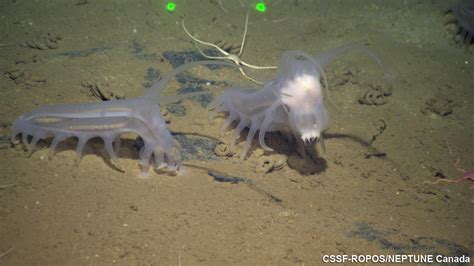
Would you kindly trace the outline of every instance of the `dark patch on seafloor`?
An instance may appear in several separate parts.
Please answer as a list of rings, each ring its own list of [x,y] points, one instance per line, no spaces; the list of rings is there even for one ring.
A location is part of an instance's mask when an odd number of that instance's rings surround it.
[[[216,84],[220,82],[208,80],[198,78],[186,73],[182,73],[176,76],[176,80],[180,83],[180,87],[176,93],[180,94],[192,92],[205,91],[201,84]],[[160,70],[149,67],[144,77],[146,81],[144,84],[145,88],[150,88],[153,84],[161,75]],[[181,104],[182,100],[177,102],[168,104],[166,108],[171,113],[177,116],[182,116],[186,115],[187,110],[185,106]],[[202,107],[206,108],[209,103],[214,99],[211,94],[207,94],[188,98],[191,100],[198,102]]]
[[[95,47],[91,48],[88,48],[80,50],[68,51],[53,55],[56,56],[65,56],[73,58],[76,57],[86,57],[90,55],[95,54],[103,53],[110,49],[111,48],[103,47]]]
[[[283,201],[282,199],[263,189],[257,186],[254,181],[248,178],[244,177],[234,176],[219,172],[210,170],[212,171],[208,171],[208,175],[212,177],[214,181],[224,183],[238,184],[241,183],[248,185],[251,188],[257,192],[266,196],[272,202],[277,204],[281,204]]]
[[[217,182],[228,183],[234,184],[243,183],[250,185],[255,185],[255,183],[251,180],[247,178],[234,176],[229,175],[221,173],[214,171],[208,171],[208,175],[214,178],[212,179]]]
[[[150,88],[154,83],[156,81],[161,77],[161,72],[159,69],[155,69],[151,67],[149,67],[144,77],[146,81],[144,84],[145,89],[146,88]]]
[[[200,137],[187,135],[183,133],[172,133],[173,138],[179,143],[180,147],[182,160],[214,160],[218,159],[214,152],[215,148],[220,143],[216,140]],[[138,138],[138,142],[135,143],[134,146],[138,151],[142,149],[144,145],[142,138]]]
[[[180,144],[181,148],[181,155],[183,160],[213,160],[218,159],[214,152],[215,148],[220,143],[216,140],[210,139],[202,137],[190,136],[185,134],[179,133],[172,133],[175,140]]]
[[[154,53],[150,53],[146,52],[145,51],[144,47],[136,41],[134,41],[130,47],[131,51],[132,54],[138,59],[148,61],[153,61],[158,60],[158,56]]]
[[[205,91],[204,85],[220,85],[227,86],[230,84],[225,81],[218,81],[199,78],[188,73],[181,73],[176,76],[177,82],[181,85],[177,92],[179,94],[194,92]],[[206,60],[198,51],[193,50],[191,51],[182,51],[178,52],[172,51],[167,51],[163,52],[163,57],[175,68],[186,63],[197,61]],[[173,103],[167,105],[167,110],[171,113],[177,116],[185,116],[187,111],[186,107],[181,102]],[[214,98],[212,94],[207,94],[189,98],[198,103],[205,109]],[[152,68],[149,68],[147,72],[146,78],[149,82],[145,85],[152,86],[152,81],[156,80],[160,73],[156,69],[154,73]],[[212,49],[204,50],[204,52],[212,56],[217,56],[216,51]],[[210,65],[205,65],[210,69],[217,69],[222,66]]]
[[[181,83],[182,85],[178,90],[178,94],[182,94],[192,92],[208,91],[199,83]],[[182,104],[182,100],[175,103],[171,103],[167,105],[167,110],[171,113],[177,116],[185,116],[187,112],[187,108]],[[198,103],[204,108],[206,108],[210,102],[215,98],[211,93],[207,94],[196,96],[189,98],[189,99]],[[188,76],[188,73],[183,75]]]
[[[355,237],[364,239],[370,242],[377,242],[382,249],[391,249],[395,251],[399,254],[413,254],[417,253],[430,254],[441,254],[445,256],[455,256],[459,257],[463,255],[472,257],[474,255],[474,251],[454,242],[444,239],[432,237],[420,237],[408,238],[409,242],[405,244],[392,242],[389,238],[389,235],[395,233],[400,235],[399,230],[393,229],[390,231],[383,231],[375,229],[370,225],[364,222],[355,222],[356,230],[349,232],[348,237],[353,238]]]
[[[180,66],[186,63],[198,61],[209,60],[196,50],[190,50],[188,51],[182,51],[178,52],[174,51],[167,51],[163,52],[163,57],[175,68]],[[217,50],[213,49],[206,49],[202,51],[207,55],[216,57],[221,55]],[[224,66],[216,65],[207,65],[205,66],[212,70],[221,68]]]

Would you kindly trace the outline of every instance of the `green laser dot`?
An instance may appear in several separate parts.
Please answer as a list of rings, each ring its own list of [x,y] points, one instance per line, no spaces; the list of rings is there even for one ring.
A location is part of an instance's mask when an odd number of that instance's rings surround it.
[[[266,11],[266,5],[262,2],[260,2],[256,4],[255,9],[260,12],[262,12],[262,13]]]
[[[177,5],[173,2],[169,2],[166,7],[169,12],[173,12],[175,10],[176,6]]]

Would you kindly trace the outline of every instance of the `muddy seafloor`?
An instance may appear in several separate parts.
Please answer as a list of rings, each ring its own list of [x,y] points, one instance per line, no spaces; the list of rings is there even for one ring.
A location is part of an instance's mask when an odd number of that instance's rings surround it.
[[[264,153],[255,139],[246,161],[238,160],[247,132],[242,133],[234,156],[224,157],[215,155],[216,144],[231,140],[232,130],[220,135],[220,127],[226,116],[210,121],[207,104],[229,86],[256,87],[233,68],[196,68],[167,88],[166,94],[207,89],[213,94],[164,106],[170,120],[168,126],[182,146],[184,166],[178,176],[149,172],[148,179],[139,178],[138,149],[141,144],[133,134],[124,136],[119,162],[122,172],[110,162],[100,139],[91,140],[78,167],[75,163],[75,139],[60,144],[53,160],[48,160],[48,141],[41,142],[29,158],[23,146],[9,143],[10,126],[19,115],[45,104],[99,102],[90,89],[98,90],[106,98],[129,98],[142,95],[153,80],[199,54],[180,26],[183,15],[190,31],[203,40],[214,42],[222,40],[235,47],[240,41],[247,10],[235,1],[200,1],[177,1],[178,9],[173,13],[164,12],[163,1],[75,1],[3,1],[0,5],[0,64],[2,73],[0,96],[1,147],[0,152],[0,265],[58,264],[136,264],[183,265],[204,264],[219,265],[320,264],[324,254],[443,254],[447,256],[474,255],[473,215],[474,195],[471,182],[428,184],[440,178],[457,179],[464,175],[453,164],[459,158],[459,169],[474,170],[473,55],[447,39],[443,15],[450,5],[450,1],[270,1],[266,13],[251,12],[243,60],[256,65],[274,65],[284,50],[302,49],[316,56],[329,49],[356,41],[376,51],[394,78],[390,86],[384,83],[382,70],[362,53],[350,53],[326,67],[332,104],[325,102],[331,115],[331,126],[324,134],[326,150],[302,160],[295,146],[279,133],[269,133],[265,140],[276,151]],[[237,183],[216,182],[208,171],[241,178]],[[254,78],[269,79],[273,71],[249,71]],[[274,170],[264,173],[269,164]]]

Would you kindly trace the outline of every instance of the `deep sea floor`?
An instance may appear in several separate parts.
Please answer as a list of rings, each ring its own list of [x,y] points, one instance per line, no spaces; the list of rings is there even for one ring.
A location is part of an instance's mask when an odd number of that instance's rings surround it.
[[[267,143],[276,150],[265,154],[255,139],[247,161],[238,160],[247,132],[242,133],[235,155],[226,153],[222,143],[231,140],[232,130],[221,135],[220,126],[226,116],[210,121],[207,105],[228,86],[257,87],[234,69],[198,67],[172,82],[166,94],[205,90],[213,93],[161,107],[170,121],[168,126],[182,147],[185,168],[176,176],[150,172],[147,179],[139,177],[138,151],[141,144],[134,135],[125,135],[120,154],[121,172],[110,161],[99,138],[88,143],[81,164],[75,165],[75,139],[61,143],[55,158],[48,160],[48,141],[42,141],[30,157],[22,145],[10,143],[10,127],[18,116],[44,104],[97,102],[101,98],[129,98],[143,94],[153,81],[185,62],[203,59],[180,25],[184,16],[188,30],[205,41],[226,43],[227,49],[240,45],[247,10],[237,1],[176,1],[177,9],[169,14],[160,0],[114,1],[71,0],[67,1],[1,1],[0,9],[0,187],[0,265],[130,264],[189,265],[200,264],[223,265],[233,264],[252,265],[320,264],[324,254],[442,254],[448,256],[474,255],[474,192],[472,179],[457,183],[425,183],[440,179],[458,179],[464,175],[459,169],[474,171],[474,92],[473,87],[474,55],[447,38],[443,15],[453,1],[360,1],[338,0],[267,1],[268,8],[264,14],[251,10],[243,60],[256,65],[275,65],[283,51],[298,49],[317,55],[329,49],[355,42],[365,45],[377,53],[393,77],[391,84],[384,83],[380,69],[363,54],[354,52],[341,57],[326,69],[331,97],[335,104],[326,103],[331,116],[331,126],[325,133],[325,148],[304,159],[297,153],[295,146],[279,133],[268,134]],[[264,80],[273,76],[273,71],[248,71],[255,79]]]

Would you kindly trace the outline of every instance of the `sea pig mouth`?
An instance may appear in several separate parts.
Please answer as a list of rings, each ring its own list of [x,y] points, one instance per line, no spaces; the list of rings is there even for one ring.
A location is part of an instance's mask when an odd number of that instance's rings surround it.
[[[293,131],[298,133],[303,141],[304,142],[312,143],[319,138],[321,134],[318,128],[316,117],[312,114],[296,114],[295,109],[290,112],[290,126],[292,127]]]
[[[313,142],[318,140],[320,136],[320,132],[319,132],[316,130],[310,130],[312,131],[308,131],[300,132],[302,141],[305,143],[313,143]]]

